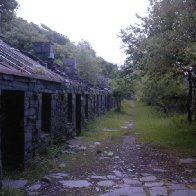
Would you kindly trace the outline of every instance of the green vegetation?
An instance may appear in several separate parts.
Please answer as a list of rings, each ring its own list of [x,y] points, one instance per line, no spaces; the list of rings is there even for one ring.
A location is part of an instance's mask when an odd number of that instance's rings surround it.
[[[117,106],[117,111],[120,112],[121,110],[121,103],[123,96],[124,96],[129,93],[131,93],[131,88],[132,88],[131,84],[132,84],[129,77],[126,77],[126,74],[125,76],[123,70],[118,70],[118,71],[114,73],[109,82],[110,82],[110,85],[114,96],[116,100]]]
[[[140,24],[129,25],[126,29],[121,30],[120,36],[122,39],[124,48],[127,55],[124,71],[133,83],[133,88],[136,98],[149,104],[158,106],[166,112],[169,111],[183,111],[187,110],[189,123],[196,119],[196,93],[195,95],[196,87],[196,34],[195,30],[196,16],[196,7],[195,0],[150,0],[150,5],[148,11],[148,16],[143,18],[139,16],[137,16],[140,20]]]
[[[25,196],[26,195],[24,191],[22,190],[18,190],[6,188],[2,188],[0,191],[0,195],[3,196]]]
[[[141,142],[148,143],[169,148],[186,152],[196,152],[196,124],[189,124],[186,119],[186,116],[182,114],[166,114],[154,107],[147,106],[144,104],[139,103],[135,103],[134,112],[135,110],[135,126],[133,132],[134,134]]]
[[[186,120],[185,114],[168,114],[164,113],[157,108],[153,108],[142,103],[131,101],[123,101],[121,113],[114,110],[108,112],[104,115],[97,118],[88,124],[86,129],[82,133],[82,143],[87,146],[87,150],[79,152],[75,154],[68,154],[64,153],[67,145],[66,143],[52,146],[48,148],[46,155],[37,156],[34,160],[30,168],[26,171],[9,174],[5,174],[10,178],[22,178],[27,179],[30,181],[35,181],[50,173],[57,172],[64,172],[74,176],[80,174],[81,168],[84,172],[90,170],[95,171],[96,169],[92,163],[95,163],[97,159],[96,151],[91,151],[89,146],[94,144],[94,142],[101,142],[101,144],[96,150],[104,151],[111,148],[114,153],[118,153],[112,145],[115,145],[120,142],[123,135],[128,131],[122,127],[124,125],[131,120],[135,120],[135,126],[131,132],[137,137],[140,142],[148,143],[156,146],[187,153],[196,153],[196,145],[195,141],[196,137],[195,127],[195,123],[189,124]],[[14,192],[14,190],[7,190],[2,190],[8,195],[22,195],[22,192]],[[105,172],[101,171],[98,167],[99,172]],[[62,167],[62,164],[67,165]]]
[[[76,58],[78,74],[92,83],[92,84],[96,85],[100,83],[107,86],[107,80],[112,76],[113,72],[117,70],[117,65],[110,63],[106,61],[102,58],[96,55],[96,53],[88,41],[82,40],[78,43],[74,43],[66,36],[51,29],[42,23],[41,26],[39,26],[33,23],[29,23],[25,20],[21,18],[16,17],[15,13],[9,11],[9,7],[7,7],[7,11],[2,12],[2,32],[5,42],[18,49],[22,51],[28,52],[34,56],[33,49],[33,42],[50,42],[53,44],[55,51],[55,63],[63,65],[63,61],[65,57],[70,58]],[[14,0],[9,1],[15,1]]]
[[[98,141],[105,140],[109,142],[111,140],[115,139],[119,139],[119,135],[120,136],[125,133],[125,128],[124,130],[121,126],[130,120],[130,116],[131,104],[129,101],[124,101],[122,104],[122,108],[121,112],[116,112],[115,110],[107,112],[105,115],[98,117],[87,125],[86,131],[82,132],[82,135],[86,137],[85,138],[92,142],[94,141]],[[110,130],[108,131],[104,131],[104,129],[106,130]]]

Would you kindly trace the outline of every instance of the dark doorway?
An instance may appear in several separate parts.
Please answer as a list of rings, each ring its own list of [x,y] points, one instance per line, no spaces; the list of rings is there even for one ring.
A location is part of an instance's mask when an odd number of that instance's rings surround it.
[[[96,112],[96,95],[94,95],[93,98],[93,111],[95,115]]]
[[[99,95],[97,95],[97,113],[99,113]]]
[[[79,135],[81,131],[81,95],[80,94],[76,94],[76,131],[77,135]]]
[[[67,112],[68,123],[72,123],[72,94],[69,93],[68,95],[67,106],[67,110],[68,114]]]
[[[105,95],[105,109],[107,109],[107,95]]]
[[[103,106],[103,102],[102,95],[100,95],[100,108],[102,112]]]
[[[85,95],[85,118],[88,119],[88,107],[89,95]]]
[[[2,111],[1,116],[2,124],[1,122],[2,133],[1,137],[2,147],[2,164],[3,170],[15,170],[22,169],[24,165],[24,93],[23,91],[19,91],[3,90],[1,94],[1,103]]]
[[[110,95],[108,95],[107,98],[107,108],[109,111],[110,107]]]
[[[50,133],[51,131],[51,94],[47,93],[43,93],[42,96],[42,131],[47,132],[45,133]]]

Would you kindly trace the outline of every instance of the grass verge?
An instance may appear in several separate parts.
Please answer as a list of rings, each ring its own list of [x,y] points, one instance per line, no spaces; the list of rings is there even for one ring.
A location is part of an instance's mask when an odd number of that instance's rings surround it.
[[[133,130],[134,135],[142,142],[168,147],[179,151],[186,152],[191,152],[196,153],[196,123],[189,124],[186,119],[186,115],[180,114],[166,114],[156,110],[156,109],[149,106],[145,106],[144,104],[140,103],[135,103],[134,109],[135,111],[135,120],[136,124]]]
[[[88,124],[86,130],[83,131],[81,135],[85,137],[88,140],[92,142],[93,141],[106,141],[118,139],[119,137],[125,133],[125,129],[122,126],[127,122],[130,120],[131,102],[129,101],[123,101],[122,105],[122,109],[121,112],[117,112],[114,110],[108,112],[104,115],[98,117],[94,120]]]
[[[0,190],[0,195],[3,196],[25,196],[26,195],[24,191],[22,190],[18,190],[6,188],[4,188]]]

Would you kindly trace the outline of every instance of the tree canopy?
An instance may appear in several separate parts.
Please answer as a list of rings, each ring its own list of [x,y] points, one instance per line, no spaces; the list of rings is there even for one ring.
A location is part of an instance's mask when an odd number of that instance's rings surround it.
[[[19,6],[17,1],[15,0],[0,0],[0,8],[1,10],[11,12],[15,11],[18,7]]]
[[[134,82],[134,90],[137,98],[145,101],[150,104],[161,106],[166,111],[170,109],[182,110],[187,107],[189,121],[192,121],[192,114],[195,110],[196,105],[195,101],[196,97],[195,93],[196,89],[196,30],[195,26],[196,22],[196,4],[195,0],[150,0],[150,6],[148,10],[148,16],[143,18],[138,16],[141,20],[141,24],[128,26],[127,28],[121,31],[120,36],[122,39],[124,48],[127,55],[126,64],[126,73],[130,75]]]

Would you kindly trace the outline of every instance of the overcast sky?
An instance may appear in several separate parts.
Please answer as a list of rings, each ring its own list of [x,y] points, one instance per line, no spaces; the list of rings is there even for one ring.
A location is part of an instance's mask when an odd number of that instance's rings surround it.
[[[126,28],[127,25],[137,22],[135,15],[137,13],[142,16],[144,16],[146,12],[148,4],[148,0],[54,0],[16,0],[19,2],[20,6],[17,12],[17,15],[29,21],[38,24],[42,23],[54,30],[65,35],[72,41],[76,43],[82,39],[88,41],[96,52],[98,56],[102,57],[106,60],[113,63],[123,64],[125,59],[125,55],[120,51],[121,40],[117,36],[121,28]]]

